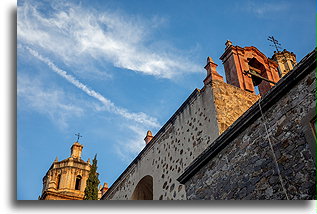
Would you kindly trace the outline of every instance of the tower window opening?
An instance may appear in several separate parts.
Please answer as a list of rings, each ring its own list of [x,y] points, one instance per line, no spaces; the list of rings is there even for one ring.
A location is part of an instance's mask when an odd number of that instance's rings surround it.
[[[57,177],[57,189],[61,188],[60,187],[61,179],[61,175],[60,173]]]
[[[262,82],[262,79],[256,76],[253,75],[251,76],[254,87],[254,93],[258,95],[260,94],[259,86]],[[252,71],[254,72],[258,75],[261,76],[261,73],[260,75],[259,70],[254,68],[250,66],[250,70],[254,70]]]
[[[290,69],[288,64],[287,61],[285,61],[284,66],[287,71],[291,70]]]
[[[76,178],[75,189],[76,190],[80,190],[81,186],[81,182],[82,178],[79,174]]]
[[[291,62],[291,63],[294,69],[295,65],[296,67],[296,62],[292,61]]]
[[[261,77],[267,78],[267,76],[265,68],[263,64],[259,62],[256,58],[251,58],[248,63],[250,71],[252,71],[253,75],[251,76],[254,88],[254,90],[255,94],[259,95],[261,90],[262,92],[263,88],[263,84],[266,84],[264,83],[263,82],[263,78]]]

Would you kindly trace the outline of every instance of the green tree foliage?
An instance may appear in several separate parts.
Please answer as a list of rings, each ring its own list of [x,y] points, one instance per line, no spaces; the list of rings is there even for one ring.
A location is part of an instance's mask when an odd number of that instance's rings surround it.
[[[85,200],[98,200],[98,186],[100,182],[98,178],[97,167],[97,158],[96,160],[97,155],[96,154],[93,160],[93,163],[90,170],[88,180],[87,178],[86,185],[84,199]]]

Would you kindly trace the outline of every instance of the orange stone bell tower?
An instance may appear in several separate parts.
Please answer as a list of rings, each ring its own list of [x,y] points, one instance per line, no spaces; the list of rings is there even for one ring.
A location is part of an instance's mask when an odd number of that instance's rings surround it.
[[[225,44],[226,46],[224,54],[220,58],[224,65],[226,75],[227,83],[235,86],[252,93],[255,93],[255,87],[257,86],[261,95],[263,95],[274,86],[275,83],[279,81],[278,65],[277,62],[272,60],[268,58],[261,52],[256,48],[252,46],[243,48],[238,46],[233,46],[231,41],[228,40]]]
[[[81,158],[81,153],[84,146],[75,141],[71,148],[71,153],[70,157],[64,160],[60,161],[56,158],[54,162],[46,174],[43,179],[43,188],[42,193],[41,200],[83,200],[85,187],[86,187],[86,182],[91,167],[90,160],[84,162]]]
[[[42,195],[38,198],[41,200],[83,200],[84,196],[84,192],[86,187],[86,182],[88,178],[91,167],[90,158],[86,161],[82,160],[81,157],[83,146],[77,140],[71,147],[71,152],[70,157],[59,162],[57,157],[43,178],[43,186]],[[108,187],[106,182],[103,187],[101,185],[99,188],[99,199],[103,193],[107,191]]]

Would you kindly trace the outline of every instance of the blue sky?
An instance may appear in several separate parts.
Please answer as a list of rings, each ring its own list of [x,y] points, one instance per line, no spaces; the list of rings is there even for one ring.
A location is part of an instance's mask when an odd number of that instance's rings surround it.
[[[97,152],[100,183],[107,182],[111,185],[145,145],[143,139],[148,129],[155,134],[195,88],[202,88],[205,75],[206,56],[211,56],[218,65],[218,72],[223,75],[223,67],[219,58],[223,53],[227,39],[240,46],[254,46],[271,58],[274,50],[269,44],[267,37],[273,35],[286,49],[295,53],[299,61],[315,47],[315,0],[301,1],[203,1],[166,1],[119,0],[111,1],[65,1],[18,1],[17,18],[17,97],[18,101],[17,122],[17,195],[19,200],[36,200],[41,193],[43,177],[56,157],[60,160],[69,157],[71,145],[77,140],[75,134],[79,132],[83,137],[79,140],[84,146],[82,159],[93,158]]]

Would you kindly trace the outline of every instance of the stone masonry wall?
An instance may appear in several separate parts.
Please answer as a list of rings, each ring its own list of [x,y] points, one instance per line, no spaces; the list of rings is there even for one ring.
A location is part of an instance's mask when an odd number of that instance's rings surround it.
[[[312,199],[315,193],[315,178],[316,168],[313,158],[314,154],[303,131],[305,125],[311,125],[309,120],[303,122],[303,120],[308,114],[308,112],[315,109],[316,98],[315,97],[316,91],[315,72],[312,72],[303,79],[264,113],[263,118],[259,117],[246,129],[241,133],[193,176],[186,183],[186,187],[187,199],[203,199],[207,200],[220,199],[286,199],[286,195],[291,199]],[[271,148],[268,140],[264,124],[265,122],[281,174],[282,180],[285,186],[286,193],[283,190],[276,168]]]
[[[247,110],[260,98],[260,96],[246,91],[232,85],[225,83],[222,81],[212,81],[212,88],[214,99],[214,103],[216,107],[217,119],[219,130],[219,135],[222,133]]]

